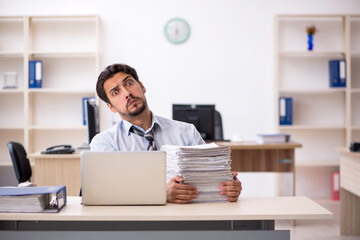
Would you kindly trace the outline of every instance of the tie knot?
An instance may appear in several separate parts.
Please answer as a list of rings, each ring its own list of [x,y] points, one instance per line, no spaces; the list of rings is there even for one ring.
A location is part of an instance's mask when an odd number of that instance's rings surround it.
[[[149,141],[149,144],[147,148],[147,151],[153,151],[157,150],[154,140],[154,136],[153,129],[147,133],[145,133],[145,134],[135,127],[133,125],[130,130],[130,132],[132,132],[140,136],[145,137],[145,139]]]
[[[154,140],[154,136],[153,131],[149,131],[149,132],[144,134],[144,137],[149,141],[153,141]]]

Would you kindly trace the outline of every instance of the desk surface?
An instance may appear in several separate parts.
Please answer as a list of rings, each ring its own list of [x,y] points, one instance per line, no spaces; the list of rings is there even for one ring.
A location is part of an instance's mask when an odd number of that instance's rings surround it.
[[[288,149],[301,148],[302,146],[301,144],[296,142],[280,143],[273,143],[261,144],[256,142],[252,142],[248,141],[250,142],[214,142],[217,144],[221,146],[229,146],[232,150],[241,149]],[[41,158],[45,159],[50,158],[54,159],[59,158],[63,159],[66,158],[79,158],[80,154],[81,153],[67,154],[41,154],[40,152],[36,152],[28,155],[29,158]]]
[[[301,144],[296,142],[276,143],[267,143],[263,144],[251,141],[246,142],[246,141],[242,142],[214,142],[217,144],[221,146],[229,146],[232,150],[241,149],[288,149],[301,148],[302,146]]]
[[[57,221],[178,221],[235,220],[278,220],[301,219],[329,219],[333,217],[332,213],[318,204],[306,197],[282,197],[260,198],[240,198],[238,202],[232,203],[210,203],[176,204],[167,204],[163,206],[81,206],[81,197],[68,197],[68,204],[58,213],[0,213],[0,220]]]
[[[343,147],[338,147],[340,148],[336,148],[336,152],[337,150],[338,152],[343,154],[347,154],[351,156],[353,156],[359,158],[360,158],[360,152],[353,152],[349,150],[351,149]]]
[[[29,154],[26,156],[31,160],[35,158],[40,159],[72,159],[76,158],[79,159],[80,157],[80,153],[66,154],[41,154],[40,152],[37,152]]]

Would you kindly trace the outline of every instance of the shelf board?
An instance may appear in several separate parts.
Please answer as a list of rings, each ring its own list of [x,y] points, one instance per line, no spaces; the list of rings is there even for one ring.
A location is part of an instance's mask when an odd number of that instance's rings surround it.
[[[351,56],[354,57],[360,57],[360,52],[351,52]]]
[[[23,56],[23,52],[0,52],[0,58],[3,57],[19,58],[22,58]]]
[[[360,125],[355,125],[350,128],[353,130],[360,130]]]
[[[0,130],[24,130],[24,127],[16,126],[0,126]]]
[[[302,167],[335,167],[340,165],[340,161],[338,160],[330,160],[324,161],[316,160],[310,161],[312,160],[301,161],[297,160],[296,162],[295,160],[295,166]]]
[[[22,22],[24,18],[23,16],[0,16],[0,22]]]
[[[8,161],[9,162],[0,162],[0,167],[12,167],[12,162]]]
[[[280,128],[278,129],[283,130],[345,130],[345,126],[337,125],[292,125],[284,126],[282,125],[278,127]]]
[[[354,93],[360,93],[360,88],[355,88],[351,89],[351,92]]]
[[[346,92],[346,88],[328,88],[326,89],[295,89],[297,90],[291,89],[280,89],[279,92],[282,93],[299,94],[329,94],[338,93],[342,93]]]
[[[39,126],[33,125],[29,127],[29,130],[40,130],[51,131],[55,131],[62,130],[60,131],[66,130],[64,131],[69,130],[85,130],[88,128],[85,126]]]
[[[50,20],[58,22],[69,21],[94,21],[99,16],[95,15],[58,15],[54,16],[50,15],[46,15],[42,16],[31,16],[30,18],[31,20],[40,21],[46,21],[46,22]]]
[[[34,57],[39,57],[58,58],[69,58],[67,57],[76,58],[80,58],[95,57],[97,56],[97,52],[95,51],[86,51],[76,52],[68,51],[70,52],[62,51],[64,52],[48,51],[30,51],[29,54],[30,54]]]
[[[281,14],[276,16],[280,19],[278,20],[303,20],[304,18],[309,19],[321,19],[328,18],[333,19],[331,18],[336,18],[340,20],[343,16],[344,15],[336,14],[323,14],[319,15],[303,14],[290,14],[292,15],[286,14]]]
[[[90,94],[95,95],[94,90],[89,90],[91,89],[86,90],[80,89],[68,89],[62,88],[64,89],[58,88],[30,88],[29,91],[31,93],[45,93],[62,94]]]
[[[0,93],[13,94],[22,94],[25,92],[21,89],[17,88],[8,88],[4,89],[0,89]]]
[[[330,52],[325,52],[307,51],[282,51],[277,54],[281,57],[310,57],[308,58],[317,57],[321,57],[319,58],[326,57],[344,57],[345,53],[345,52],[338,51]]]

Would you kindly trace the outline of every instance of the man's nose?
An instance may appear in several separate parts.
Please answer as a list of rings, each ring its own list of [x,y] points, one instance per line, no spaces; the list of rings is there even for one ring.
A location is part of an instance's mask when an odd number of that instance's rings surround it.
[[[130,93],[126,91],[126,100],[132,97],[133,95]]]

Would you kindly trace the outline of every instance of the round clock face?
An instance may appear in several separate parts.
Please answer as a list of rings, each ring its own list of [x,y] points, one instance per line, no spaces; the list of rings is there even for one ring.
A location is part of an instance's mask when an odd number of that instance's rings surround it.
[[[189,38],[190,34],[190,27],[186,21],[180,18],[175,18],[168,21],[165,26],[164,31],[166,38],[171,42],[175,44],[179,44],[184,42]]]

